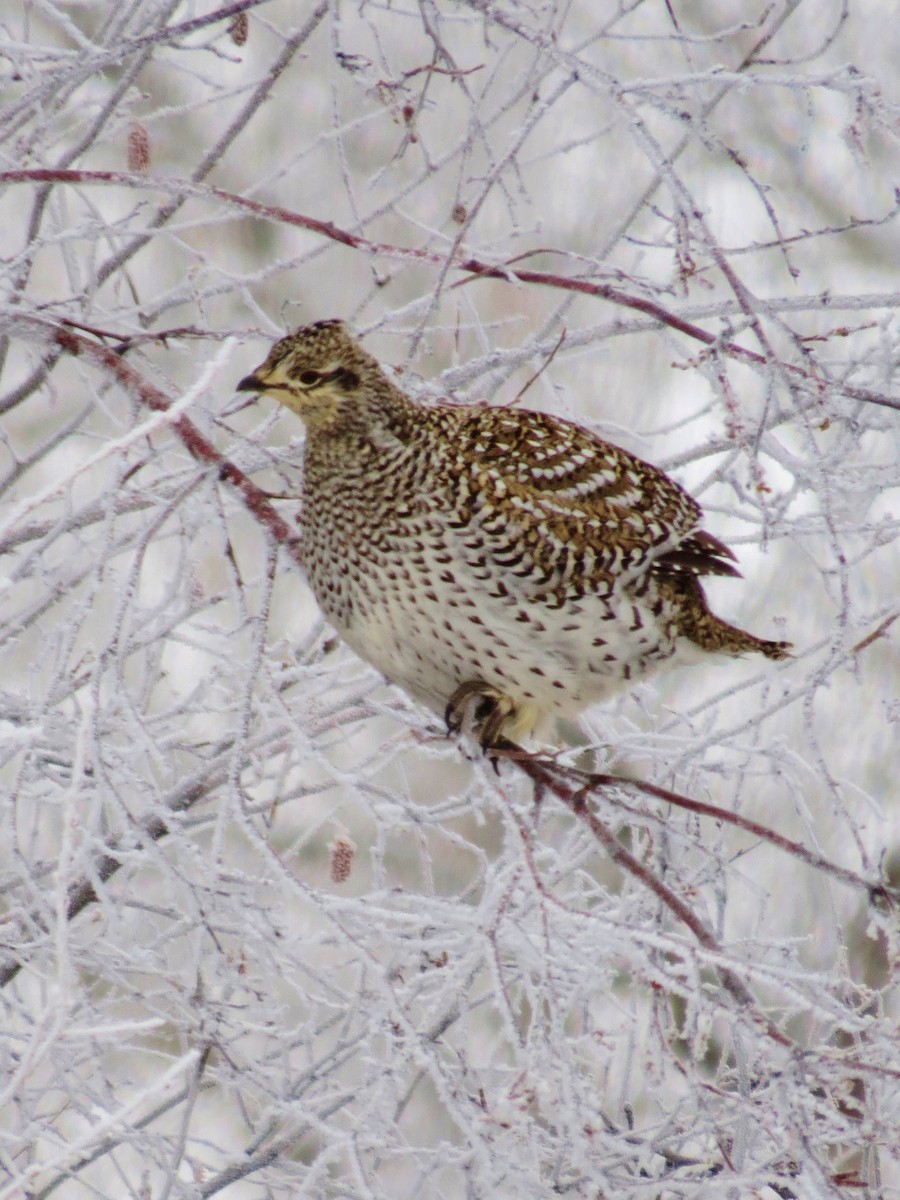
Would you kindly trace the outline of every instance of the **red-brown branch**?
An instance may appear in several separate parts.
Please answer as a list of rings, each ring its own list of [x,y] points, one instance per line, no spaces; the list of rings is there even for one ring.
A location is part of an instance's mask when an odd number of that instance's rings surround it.
[[[373,254],[439,264],[445,262],[441,254],[374,241],[335,225],[276,205],[268,205],[218,188],[175,179],[153,179],[138,173],[31,168],[0,172],[0,183],[106,184],[134,188],[157,190],[216,200],[264,219],[301,228],[341,244]],[[489,278],[520,283],[531,283],[589,295],[644,314],[725,356],[752,366],[765,366],[770,360],[764,355],[731,341],[724,340],[700,326],[673,313],[654,300],[627,292],[610,284],[499,264],[492,264],[470,256],[452,264],[472,278]],[[781,362],[780,367],[797,381],[821,393],[831,385],[848,398],[900,410],[900,399],[871,390],[835,381],[828,381],[795,364]]]
[[[760,836],[808,862],[847,882],[896,902],[897,896],[881,884],[871,884],[857,875],[808,852],[801,846],[756,823],[649,783],[608,775],[584,773],[559,765],[550,759],[529,753],[513,743],[504,741],[493,751],[497,757],[510,760],[534,783],[537,796],[548,791],[585,823],[613,861],[655,895],[674,917],[690,931],[700,946],[722,961],[728,956],[713,933],[688,904],[657,875],[626,848],[608,825],[588,808],[588,796],[601,789],[631,787],[693,811],[727,820]],[[751,990],[734,970],[720,962],[718,969],[723,986],[741,1008],[749,1013],[771,1039],[788,1048],[797,1049],[797,1044],[761,1010]],[[855,1059],[841,1058],[843,1066],[892,1078],[900,1078],[895,1069]]]
[[[186,415],[179,415],[171,423],[171,427],[191,455],[202,464],[218,468],[219,478],[235,487],[246,507],[275,540],[300,564],[296,534],[273,507],[265,493],[241,470],[219,452]],[[171,408],[171,401],[162,391],[151,384],[122,357],[113,350],[76,332],[70,327],[64,328],[22,317],[20,321],[34,326],[35,330],[65,353],[91,361],[113,376],[124,389],[153,411],[165,412]]]

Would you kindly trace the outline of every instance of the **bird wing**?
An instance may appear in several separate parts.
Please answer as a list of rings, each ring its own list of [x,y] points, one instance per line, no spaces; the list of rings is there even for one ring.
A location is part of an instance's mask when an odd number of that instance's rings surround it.
[[[524,531],[539,525],[560,545],[589,545],[593,572],[618,574],[640,564],[664,573],[738,575],[731,550],[700,527],[702,509],[680,486],[657,467],[565,420],[538,411],[473,409],[461,429],[467,461],[488,481],[508,492],[500,499],[513,527]]]

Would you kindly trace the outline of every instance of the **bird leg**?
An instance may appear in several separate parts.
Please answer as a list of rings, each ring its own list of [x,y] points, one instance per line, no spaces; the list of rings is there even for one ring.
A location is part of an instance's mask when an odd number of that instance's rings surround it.
[[[512,698],[482,680],[475,679],[465,682],[456,689],[448,701],[445,712],[445,719],[449,733],[467,732],[474,736],[486,753],[503,741],[502,731],[509,718],[516,710],[516,703]]]

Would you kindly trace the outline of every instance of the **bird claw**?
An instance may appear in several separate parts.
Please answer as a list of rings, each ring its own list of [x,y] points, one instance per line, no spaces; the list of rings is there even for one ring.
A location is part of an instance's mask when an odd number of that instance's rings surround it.
[[[445,717],[448,733],[455,734],[466,732],[473,736],[486,754],[505,742],[502,731],[509,718],[515,711],[516,706],[512,698],[482,680],[470,680],[460,685],[451,696],[445,710]]]

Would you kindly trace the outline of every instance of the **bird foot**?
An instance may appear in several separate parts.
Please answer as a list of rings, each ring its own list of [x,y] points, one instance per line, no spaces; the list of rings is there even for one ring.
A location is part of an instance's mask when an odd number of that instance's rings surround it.
[[[517,707],[513,699],[482,680],[470,680],[460,685],[451,696],[445,709],[445,719],[449,734],[467,733],[474,737],[486,753],[505,744],[506,740],[502,735],[503,728]]]

